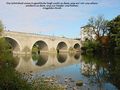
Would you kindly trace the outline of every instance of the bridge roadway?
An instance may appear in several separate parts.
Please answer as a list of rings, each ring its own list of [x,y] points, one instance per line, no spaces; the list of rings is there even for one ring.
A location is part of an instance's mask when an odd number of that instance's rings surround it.
[[[81,44],[79,40],[70,39],[70,38],[61,37],[53,36],[45,35],[41,35],[30,33],[19,32],[11,31],[3,31],[2,36],[3,38],[4,36],[6,40],[10,43],[12,47],[13,53],[18,54],[27,54],[25,53],[29,54],[31,53],[34,46],[38,47],[41,53],[42,52],[54,53],[58,51],[61,52],[69,52],[71,50],[76,51],[80,51]]]

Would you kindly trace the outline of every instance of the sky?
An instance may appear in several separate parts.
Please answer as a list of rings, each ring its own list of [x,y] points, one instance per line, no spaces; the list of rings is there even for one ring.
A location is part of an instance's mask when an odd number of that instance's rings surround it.
[[[0,19],[3,23],[6,30],[22,32],[33,33],[41,34],[45,35],[58,36],[64,36],[70,38],[78,38],[80,37],[80,33],[81,27],[87,24],[89,18],[93,16],[96,17],[100,15],[103,15],[107,20],[111,20],[117,16],[118,15],[120,15],[120,0],[0,0]],[[13,5],[5,4],[8,2],[70,2],[68,3],[75,2],[96,2],[99,4],[92,4],[88,5],[84,4],[79,4],[79,6],[78,7],[74,7],[68,8],[69,7],[64,7],[61,9],[48,9],[48,10],[40,8],[41,7],[25,7],[25,5]]]

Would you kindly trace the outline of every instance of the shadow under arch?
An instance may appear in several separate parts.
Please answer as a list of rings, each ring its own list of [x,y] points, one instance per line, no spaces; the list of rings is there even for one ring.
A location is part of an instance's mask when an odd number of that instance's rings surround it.
[[[76,51],[80,51],[80,46],[77,42],[74,46],[74,48]]]
[[[2,37],[10,44],[10,48],[14,54],[19,53],[21,49],[20,45],[17,40],[11,37]]]
[[[60,53],[58,54],[57,55],[57,59],[59,63],[65,63],[67,59],[67,53]]]
[[[62,52],[66,52],[68,47],[66,43],[64,42],[59,42],[56,49],[57,51],[57,53]]]
[[[33,62],[36,64],[34,65],[41,66],[42,66],[46,64],[48,60],[48,54],[42,53],[44,54],[33,54],[32,56]]]
[[[39,40],[35,42],[32,47],[32,53],[36,54],[40,54],[40,52],[48,52],[48,46],[46,42],[41,40]]]

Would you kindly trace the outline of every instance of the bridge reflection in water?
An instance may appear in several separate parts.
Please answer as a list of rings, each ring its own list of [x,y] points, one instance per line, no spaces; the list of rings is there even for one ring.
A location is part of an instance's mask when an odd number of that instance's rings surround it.
[[[108,70],[103,67],[99,68],[98,67],[97,63],[92,63],[94,62],[88,63],[86,62],[91,61],[92,61],[93,57],[92,59],[85,57],[81,56],[80,53],[73,53],[75,54],[66,53],[52,54],[40,53],[40,55],[24,56],[18,56],[16,59],[18,60],[14,63],[16,63],[16,70],[22,73],[31,73],[32,74],[32,78],[39,78],[39,77],[44,75],[45,77],[49,77],[54,76],[59,80],[57,81],[64,85],[65,83],[65,79],[68,78],[72,80],[73,80],[72,84],[74,87],[76,81],[81,80],[83,81],[84,85],[77,90],[118,90],[113,84],[107,81],[106,76],[109,74],[105,71]],[[105,70],[104,74],[103,72],[103,70]],[[105,64],[100,64],[103,65]],[[72,89],[67,89],[70,90]],[[27,75],[29,74],[25,74]],[[105,74],[106,73],[106,75]]]
[[[80,63],[80,53],[76,53],[72,54],[66,53],[52,54],[42,53],[38,54],[40,55],[33,54],[31,57],[30,55],[24,56],[17,56],[17,62],[15,63],[18,63],[16,67],[16,70],[22,73],[26,73],[33,72],[33,73],[36,72],[40,71],[40,72],[48,70],[51,70],[57,68],[68,66],[72,64],[79,63]]]

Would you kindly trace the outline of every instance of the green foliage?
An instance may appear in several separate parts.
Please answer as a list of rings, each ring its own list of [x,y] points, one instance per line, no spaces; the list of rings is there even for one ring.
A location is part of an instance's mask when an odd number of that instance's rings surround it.
[[[32,54],[32,58],[34,61],[38,60],[39,56],[40,55],[34,54]]]
[[[6,67],[0,68],[0,90],[31,90],[31,86],[28,84],[26,80],[22,79],[22,76],[14,70],[15,69],[10,66],[6,66],[8,67],[4,66]]]
[[[84,46],[82,47],[81,48],[82,51],[86,51],[87,47]]]
[[[100,50],[101,46],[101,45],[98,41],[92,40],[94,41],[86,40],[88,41],[84,42],[83,47],[81,49],[85,51],[87,52],[85,53],[96,53]]]
[[[100,43],[94,40],[94,41],[87,40],[86,43],[85,41],[83,45],[88,48],[96,48],[99,44]]]
[[[0,90],[31,90],[30,84],[29,86],[28,83],[24,80],[22,78],[20,74],[16,72],[14,68],[15,64],[15,63],[12,53],[10,44],[3,38],[0,38]]]
[[[29,90],[31,89],[27,82],[26,81],[22,79],[21,75],[15,71],[14,66],[15,66],[15,62],[13,57],[12,52],[10,48],[11,48],[10,44],[3,38],[0,38],[0,90]]]
[[[118,34],[120,31],[120,15],[116,16],[118,17],[114,17],[116,18],[112,20],[108,23],[108,27],[110,27],[110,29],[109,29],[111,34]]]
[[[37,47],[33,47],[32,49],[32,53],[37,54],[38,52],[38,48]]]
[[[0,21],[0,32],[2,32],[4,28],[2,27],[4,27],[2,23],[2,21]]]
[[[120,46],[120,15],[116,16],[118,17],[114,17],[116,18],[112,20],[108,23],[109,30],[110,34],[109,32],[110,38],[110,44],[111,50],[113,48],[114,49],[116,50],[114,50],[116,54],[118,54],[120,53],[120,50],[116,49],[116,46],[118,49]],[[117,50],[117,53],[116,52]]]
[[[94,48],[96,46],[96,42],[94,41],[87,40],[84,44],[85,47],[90,48]]]
[[[0,66],[2,67],[7,65],[8,66],[9,66],[13,67],[15,63],[14,64],[14,59],[12,54],[11,45],[4,39],[6,38],[0,38]],[[1,21],[0,22],[0,32],[4,31],[3,30],[3,25]]]
[[[116,55],[117,54],[120,54],[120,47],[115,47],[114,51]]]
[[[8,42],[6,42],[4,38],[0,38],[0,62],[2,62],[4,65],[6,63],[11,64],[13,63],[13,59],[12,52],[11,50]],[[4,63],[3,63],[3,62],[4,62]]]
[[[90,54],[88,53],[93,53],[94,49],[92,48],[90,48],[86,50],[86,53]]]

